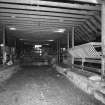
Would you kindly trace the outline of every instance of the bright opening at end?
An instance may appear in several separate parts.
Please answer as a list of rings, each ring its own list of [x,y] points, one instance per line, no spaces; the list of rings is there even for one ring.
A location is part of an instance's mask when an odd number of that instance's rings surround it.
[[[8,28],[11,30],[17,30],[15,29],[17,28],[13,27]]]
[[[64,33],[65,29],[58,29],[53,32],[55,32]]]

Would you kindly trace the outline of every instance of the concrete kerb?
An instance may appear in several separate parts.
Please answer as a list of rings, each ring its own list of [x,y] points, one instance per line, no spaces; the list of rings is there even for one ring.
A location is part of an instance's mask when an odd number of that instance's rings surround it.
[[[19,65],[11,65],[13,66],[9,66],[5,68],[6,67],[2,68],[1,67],[0,74],[0,83],[1,83],[6,80],[10,78],[13,74],[17,72],[18,69],[19,71],[20,67]]]
[[[90,95],[92,95],[98,100],[105,104],[105,82],[98,81],[92,80],[89,78],[74,72],[69,69],[71,68],[63,68],[59,66],[56,66],[56,70],[60,73],[64,75],[74,84],[79,88],[85,92]]]

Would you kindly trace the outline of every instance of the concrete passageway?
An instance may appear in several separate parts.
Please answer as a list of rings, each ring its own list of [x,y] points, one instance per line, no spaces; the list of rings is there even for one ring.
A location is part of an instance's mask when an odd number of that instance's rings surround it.
[[[101,102],[105,103],[105,84],[104,80],[105,74],[105,12],[105,0],[0,0],[0,105],[103,105]],[[99,78],[96,80],[90,80],[95,76]],[[75,75],[74,69],[79,73]],[[20,67],[21,63],[25,65]],[[53,68],[55,67],[58,71],[58,72]],[[84,75],[81,74],[86,74],[86,78]],[[76,87],[82,88],[81,90]],[[85,90],[84,93],[82,90]]]
[[[0,105],[103,105],[102,103],[96,100],[91,96],[88,95],[80,90],[69,81],[63,76],[50,67],[44,66],[40,67],[42,66],[23,66],[22,69],[15,74],[8,80],[3,83],[0,87]]]

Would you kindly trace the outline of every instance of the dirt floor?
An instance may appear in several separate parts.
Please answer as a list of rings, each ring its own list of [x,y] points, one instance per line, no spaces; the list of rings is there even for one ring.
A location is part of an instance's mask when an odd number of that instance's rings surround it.
[[[69,81],[63,76],[55,71],[55,70],[49,67],[45,66],[39,66],[41,67],[35,66],[24,66],[23,68],[11,77],[11,78],[0,85],[0,105],[103,105],[103,104],[95,99],[91,96],[88,95],[80,90]]]

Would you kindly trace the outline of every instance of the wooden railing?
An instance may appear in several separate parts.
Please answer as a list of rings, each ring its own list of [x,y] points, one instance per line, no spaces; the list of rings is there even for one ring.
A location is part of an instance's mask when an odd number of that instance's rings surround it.
[[[101,65],[102,61],[101,58],[102,60],[102,51],[101,53],[102,49],[101,51],[102,47],[101,49],[101,43],[97,42],[89,42],[91,43],[87,43],[82,45],[76,46],[73,48],[69,49],[69,51],[68,51],[71,56],[72,54],[72,56],[74,60],[74,62],[80,62],[78,64],[74,63],[74,67],[77,67],[82,69],[82,70],[86,69],[84,70],[89,70],[93,72],[96,72],[101,73],[101,67],[97,67],[99,68],[90,66],[88,65],[91,64]]]

